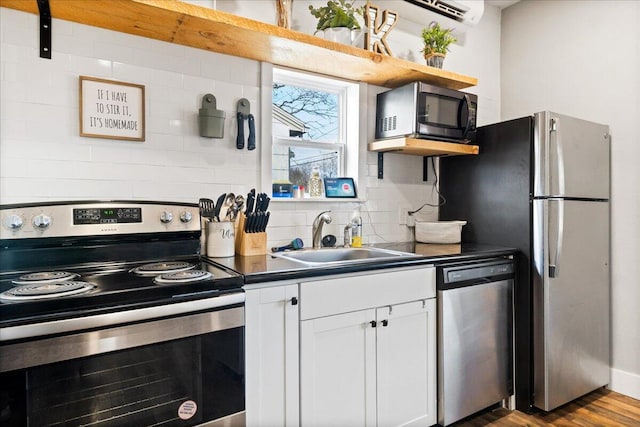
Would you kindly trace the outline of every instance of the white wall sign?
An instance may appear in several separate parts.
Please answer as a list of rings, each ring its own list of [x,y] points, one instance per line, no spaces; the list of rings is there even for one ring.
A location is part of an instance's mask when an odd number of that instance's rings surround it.
[[[145,141],[145,87],[141,85],[80,76],[80,135],[88,137],[141,141]]]

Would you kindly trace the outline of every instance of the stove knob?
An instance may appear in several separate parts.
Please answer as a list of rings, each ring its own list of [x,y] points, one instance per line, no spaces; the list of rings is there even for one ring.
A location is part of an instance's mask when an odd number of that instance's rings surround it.
[[[42,214],[38,214],[40,215],[35,216],[33,220],[33,226],[37,229],[44,231],[45,230],[50,226],[51,222],[51,218],[49,216]]]
[[[5,227],[11,230],[19,230],[23,225],[23,220],[20,216],[15,214],[11,214],[4,219],[3,223]]]
[[[185,211],[181,213],[180,217],[180,221],[183,223],[189,223],[192,219],[192,213],[188,211]]]
[[[167,211],[163,211],[160,216],[160,220],[163,224],[167,224],[171,222],[173,219],[173,215],[171,212]]]

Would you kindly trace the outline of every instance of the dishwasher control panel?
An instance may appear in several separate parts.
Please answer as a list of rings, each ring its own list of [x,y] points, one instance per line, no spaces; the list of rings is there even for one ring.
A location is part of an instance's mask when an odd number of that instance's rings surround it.
[[[499,276],[514,275],[514,265],[511,260],[499,259],[501,260],[481,261],[455,265],[440,266],[441,274],[439,277],[441,284],[449,284],[493,278]]]

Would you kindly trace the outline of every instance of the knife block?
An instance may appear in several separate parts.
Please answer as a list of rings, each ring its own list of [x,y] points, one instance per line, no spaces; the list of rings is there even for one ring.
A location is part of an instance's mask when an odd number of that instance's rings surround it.
[[[246,217],[243,212],[239,217],[236,234],[235,247],[236,254],[245,256],[260,255],[265,255],[267,252],[267,232],[253,233],[245,233],[244,228]]]

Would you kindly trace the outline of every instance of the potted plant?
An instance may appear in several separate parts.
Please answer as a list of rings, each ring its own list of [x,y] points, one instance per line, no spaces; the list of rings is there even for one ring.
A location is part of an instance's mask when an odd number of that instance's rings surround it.
[[[354,3],[346,0],[328,0],[326,6],[316,8],[309,4],[310,13],[318,20],[315,34],[327,39],[338,42],[348,44],[354,44],[362,37],[362,31],[357,16],[363,17],[364,7],[354,7]]]
[[[439,23],[433,21],[428,27],[423,29],[422,35],[424,46],[422,50],[425,59],[428,65],[438,68],[442,68],[443,61],[449,49],[449,44],[457,42],[456,38],[452,36],[452,29],[445,29],[440,27]]]

